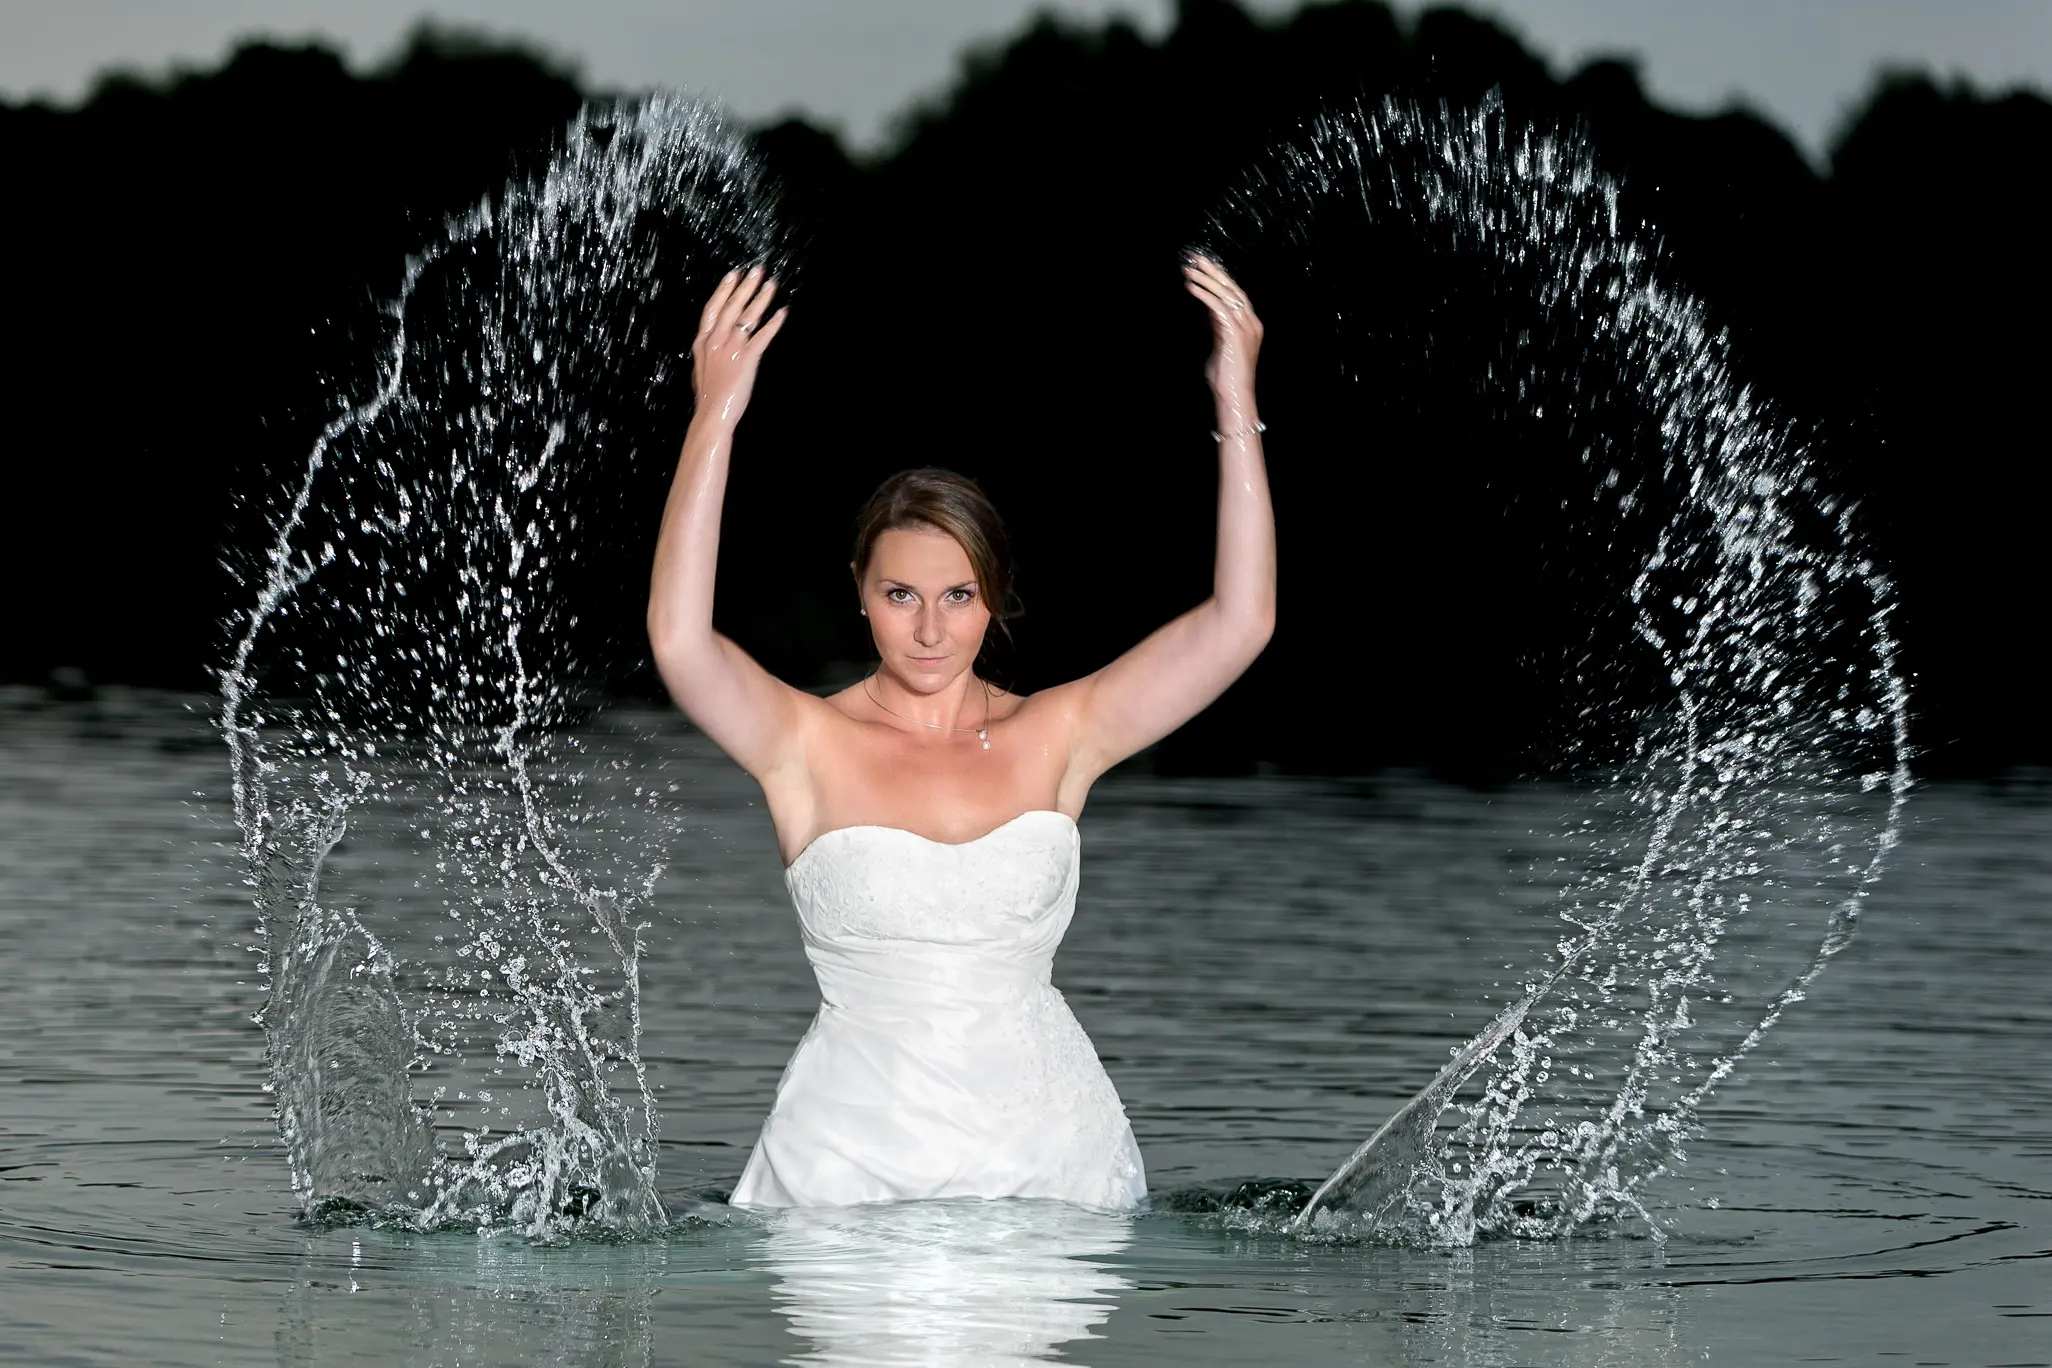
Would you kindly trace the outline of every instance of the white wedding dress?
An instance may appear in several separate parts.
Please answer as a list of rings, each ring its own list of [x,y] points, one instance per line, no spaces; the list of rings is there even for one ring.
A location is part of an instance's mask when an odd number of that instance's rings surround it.
[[[1133,1208],[1145,1198],[1144,1168],[1123,1107],[1090,1042],[1050,980],[1052,959],[1073,916],[1079,868],[1078,828],[1065,814],[1036,809],[966,843],[948,845],[891,827],[859,826],[828,831],[800,853],[785,875],[824,1002],[784,1072],[771,1113],[731,1200],[736,1206],[823,1206],[924,1198],[1052,1198],[1104,1209]]]

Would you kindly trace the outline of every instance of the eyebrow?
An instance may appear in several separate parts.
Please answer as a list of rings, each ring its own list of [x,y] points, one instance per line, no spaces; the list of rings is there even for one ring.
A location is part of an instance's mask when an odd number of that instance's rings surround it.
[[[920,592],[916,585],[886,577],[881,584],[887,590],[900,588],[916,593]],[[963,589],[978,589],[978,582],[973,579],[946,586],[941,592],[952,592]]]

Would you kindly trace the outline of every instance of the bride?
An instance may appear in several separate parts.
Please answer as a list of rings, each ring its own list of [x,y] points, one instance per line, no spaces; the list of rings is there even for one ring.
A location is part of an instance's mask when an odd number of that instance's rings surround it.
[[[787,316],[768,312],[776,286],[760,269],[726,275],[705,307],[693,352],[696,407],[666,507],[654,562],[648,620],[655,660],[674,699],[763,788],[823,1004],[788,1065],[733,1201],[737,1205],[812,1206],[933,1197],[1046,1197],[1106,1209],[1144,1201],[1144,1170],[1123,1107],[1090,1042],[1049,980],[1052,959],[1074,910],[1080,848],[1076,824],[1093,782],[1115,764],[1170,733],[1216,699],[1266,646],[1276,610],[1274,529],[1253,386],[1262,327],[1243,292],[1215,261],[1192,255],[1183,266],[1186,288],[1208,309],[1214,346],[1205,370],[1216,400],[1220,462],[1214,593],[1090,676],[1025,697],[993,686],[975,670],[988,628],[1003,623],[1011,579],[1001,521],[978,487],[961,475],[927,468],[888,479],[859,515],[851,573],[880,661],[872,676],[826,699],[777,681],[712,625],[720,515],[733,441],[763,354]]]

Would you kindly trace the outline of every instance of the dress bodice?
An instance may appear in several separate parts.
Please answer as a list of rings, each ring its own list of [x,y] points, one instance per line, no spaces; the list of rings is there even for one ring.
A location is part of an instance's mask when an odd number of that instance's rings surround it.
[[[786,884],[800,919],[805,945],[827,1004],[849,1010],[920,1003],[932,1006],[967,995],[982,1001],[1005,996],[1008,984],[1023,988],[1049,983],[1052,960],[1074,914],[1080,846],[1076,824],[1061,812],[1035,809],[967,843],[944,843],[890,826],[854,826],[826,832],[810,844],[786,872]]]

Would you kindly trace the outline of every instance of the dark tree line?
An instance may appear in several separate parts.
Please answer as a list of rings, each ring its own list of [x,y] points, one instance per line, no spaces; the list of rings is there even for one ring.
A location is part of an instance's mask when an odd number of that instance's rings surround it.
[[[1023,563],[1017,678],[1026,686],[1091,668],[1205,591],[1213,485],[1199,318],[1179,293],[1174,261],[1244,165],[1323,101],[1395,94],[1467,105],[1496,90],[1513,116],[1580,128],[1624,187],[1628,215],[1658,224],[1670,274],[1706,298],[1763,389],[1811,426],[1831,477],[1857,496],[1902,597],[1898,627],[1915,681],[1921,764],[1934,774],[2052,761],[2035,646],[2047,590],[2045,382],[2052,275],[2044,245],[2052,105],[2031,94],[1990,98],[1914,76],[1882,77],[1816,174],[1778,131],[1743,112],[1697,119],[1652,107],[1629,65],[1601,61],[1561,79],[1498,27],[1454,9],[1402,24],[1380,3],[1332,3],[1263,25],[1224,0],[1185,0],[1167,38],[1041,21],[1002,47],[972,55],[950,94],[909,117],[888,157],[852,162],[829,133],[795,122],[757,131],[801,242],[793,319],[770,361],[736,461],[722,571],[722,626],[790,678],[817,680],[864,651],[845,568],[848,517],[876,479],[909,463],[947,463],[981,478],[1012,520]],[[583,97],[570,74],[533,55],[424,32],[390,68],[356,76],[329,50],[246,46],[220,70],[153,84],[109,79],[77,110],[0,106],[0,142],[13,192],[0,218],[10,288],[3,359],[6,613],[0,675],[33,680],[67,664],[104,679],[201,686],[235,592],[216,562],[222,545],[255,535],[230,493],[267,490],[295,470],[332,401],[315,377],[345,373],[370,310],[443,216],[539,161]],[[1544,651],[1533,651],[1533,597],[1510,507],[1520,496],[1515,434],[1464,421],[1457,384],[1366,375],[1390,441],[1290,425],[1294,372],[1314,364],[1312,302],[1288,300],[1281,250],[1233,265],[1276,307],[1263,383],[1286,564],[1282,624],[1269,656],[1161,761],[1341,769],[1410,761],[1478,774],[1521,763],[1544,720]],[[616,634],[631,643],[662,473],[653,474],[645,527],[620,532]],[[647,421],[681,434],[689,396]]]

